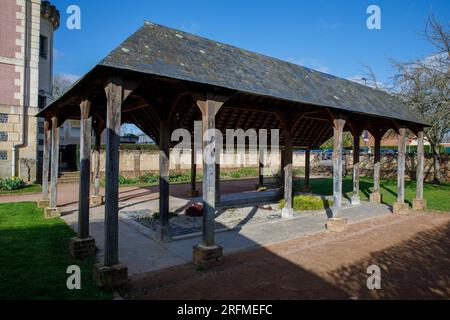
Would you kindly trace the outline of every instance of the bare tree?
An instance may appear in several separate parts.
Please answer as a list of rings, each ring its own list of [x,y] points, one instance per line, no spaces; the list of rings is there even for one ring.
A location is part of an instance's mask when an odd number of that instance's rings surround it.
[[[59,73],[54,75],[53,80],[53,97],[55,100],[64,94],[65,91],[70,88],[75,81],[72,79],[64,75],[64,74]]]
[[[426,37],[431,44],[436,48],[436,52],[426,58],[412,62],[399,62],[392,60],[392,64],[396,68],[397,73],[394,77],[394,92],[412,109],[411,111],[419,114],[430,123],[431,127],[425,128],[425,132],[426,140],[430,143],[432,151],[434,168],[434,183],[440,183],[440,147],[443,142],[446,135],[450,130],[450,61],[449,30],[448,26],[444,26],[431,16],[428,21],[426,31]]]

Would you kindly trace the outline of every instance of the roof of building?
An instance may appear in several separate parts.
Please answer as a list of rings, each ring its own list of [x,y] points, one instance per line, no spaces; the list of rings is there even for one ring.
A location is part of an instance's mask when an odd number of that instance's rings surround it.
[[[145,24],[101,61],[98,66],[102,66],[171,78],[230,89],[242,92],[296,102],[327,107],[410,122],[427,126],[425,121],[409,110],[400,100],[385,92],[344,79],[284,61],[259,54],[149,22]]]

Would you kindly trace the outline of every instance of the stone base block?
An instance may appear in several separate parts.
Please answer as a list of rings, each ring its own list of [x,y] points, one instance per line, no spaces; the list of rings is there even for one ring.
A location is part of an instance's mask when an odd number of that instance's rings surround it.
[[[99,288],[124,288],[128,283],[128,271],[127,266],[120,264],[108,267],[101,264],[95,264],[93,272],[93,280]]]
[[[403,214],[407,214],[409,211],[409,205],[406,203],[395,203],[393,206],[393,213],[396,214],[402,215]]]
[[[282,211],[282,218],[285,219],[290,219],[294,217],[294,211],[291,207],[291,209],[283,208]]]
[[[304,185],[302,188],[302,192],[305,193],[311,193],[312,191],[312,189],[310,185]]]
[[[98,196],[92,196],[90,197],[90,201],[91,205],[103,205],[105,203],[104,198],[105,200],[104,196],[100,196],[100,195]]]
[[[44,211],[44,218],[46,219],[50,219],[54,218],[61,217],[61,212],[59,208],[45,208]]]
[[[201,267],[207,267],[219,261],[223,255],[223,248],[219,246],[210,246],[210,247],[202,245],[198,245],[193,247],[193,261],[194,265]]]
[[[360,205],[361,204],[360,199],[360,197],[358,196],[352,196],[351,199],[351,205],[356,206],[356,205]]]
[[[200,196],[200,195],[199,191],[195,190],[196,191],[191,190],[189,192],[188,190],[187,196],[191,198],[195,198]]]
[[[370,196],[370,202],[375,203],[381,203],[382,201],[382,197],[381,193],[377,192],[376,193],[372,193]]]
[[[414,199],[413,202],[413,210],[418,211],[422,211],[426,210],[427,206],[427,203],[425,199]]]
[[[344,231],[346,226],[348,222],[347,219],[343,218],[329,218],[327,222],[326,227],[328,231],[336,233],[339,233]]]
[[[49,204],[49,200],[39,200],[37,203],[37,207],[41,209],[45,209],[45,208],[49,207],[50,203]]]
[[[77,238],[73,238],[70,243],[70,252],[72,257],[76,259],[81,259],[94,256],[96,252],[95,239],[91,237],[84,239]]]

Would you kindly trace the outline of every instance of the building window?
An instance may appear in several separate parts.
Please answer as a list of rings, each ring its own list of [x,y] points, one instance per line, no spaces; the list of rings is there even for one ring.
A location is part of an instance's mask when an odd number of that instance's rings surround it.
[[[39,95],[38,98],[38,108],[41,109],[45,108],[47,103],[47,98],[44,96]]]
[[[8,119],[8,114],[5,114],[1,113],[0,116],[0,124],[1,122],[3,124],[8,123],[9,117]]]
[[[1,150],[0,153],[0,161],[8,160],[8,152],[4,150]]]
[[[8,141],[8,133],[6,132],[0,132],[0,141],[4,142],[7,141]]]
[[[48,38],[44,36],[40,36],[40,45],[39,49],[40,57],[44,58],[46,59],[48,55]]]

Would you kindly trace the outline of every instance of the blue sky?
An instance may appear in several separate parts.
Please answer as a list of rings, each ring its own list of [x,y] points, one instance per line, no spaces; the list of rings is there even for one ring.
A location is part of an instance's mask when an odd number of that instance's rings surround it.
[[[369,1],[361,0],[267,1],[207,0],[173,1],[139,0],[115,1],[97,0],[51,0],[61,12],[62,22],[55,39],[55,72],[78,76],[84,74],[137,29],[147,20],[192,33],[309,67],[345,78],[354,78],[363,75],[363,65],[371,66],[381,82],[387,82],[393,71],[389,63],[390,58],[404,61],[424,57],[434,50],[423,37],[427,14],[432,13],[442,22],[450,22],[450,0],[383,1],[377,0]],[[377,4],[382,10],[382,30],[370,30],[366,27],[367,7],[372,4]],[[81,8],[81,30],[70,30],[66,27],[67,7],[73,3]]]

